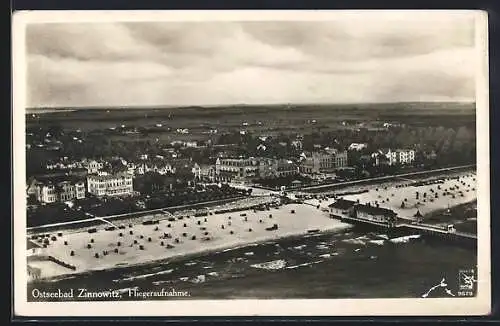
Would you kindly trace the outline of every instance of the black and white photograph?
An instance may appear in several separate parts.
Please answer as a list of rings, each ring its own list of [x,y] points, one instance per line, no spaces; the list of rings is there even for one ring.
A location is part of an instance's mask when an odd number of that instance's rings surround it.
[[[259,11],[21,12],[13,16],[14,248],[15,313],[27,316],[115,315],[120,316],[259,315],[474,315],[490,313],[490,228],[487,15],[479,11]]]

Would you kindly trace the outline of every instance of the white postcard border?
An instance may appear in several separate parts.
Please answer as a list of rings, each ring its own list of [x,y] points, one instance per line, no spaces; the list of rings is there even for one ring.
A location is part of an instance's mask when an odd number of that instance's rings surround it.
[[[27,271],[25,249],[26,237],[25,158],[25,144],[26,70],[25,35],[26,25],[30,23],[67,22],[157,21],[212,21],[315,20],[328,20],[332,18],[332,11],[310,11],[90,11],[33,11],[17,12],[13,17],[13,167],[13,197],[14,297],[14,315],[19,316],[48,316],[59,317],[82,316],[156,316],[172,317],[185,316],[346,316],[457,315],[480,315],[489,314],[491,307],[490,242],[489,130],[487,13],[483,11],[456,10],[447,12],[451,15],[468,15],[472,13],[476,16],[477,68],[476,89],[477,159],[478,239],[478,296],[474,298],[406,299],[332,299],[318,300],[314,299],[266,300],[197,300],[118,302],[52,302],[48,303],[27,302]],[[344,11],[333,12],[336,19],[347,19],[370,11]],[[392,19],[406,11],[392,10],[388,11],[377,11],[377,17]],[[444,12],[440,10],[429,11],[412,11],[412,17]]]

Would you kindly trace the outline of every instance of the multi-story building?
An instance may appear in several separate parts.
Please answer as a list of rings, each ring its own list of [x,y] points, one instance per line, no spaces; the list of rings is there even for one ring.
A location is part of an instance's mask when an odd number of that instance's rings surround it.
[[[332,153],[316,152],[312,153],[310,156],[306,156],[302,163],[300,170],[303,173],[309,174],[326,173],[333,172],[337,169],[342,168],[347,166],[347,151],[339,152],[336,151]]]
[[[125,173],[121,172],[121,173],[112,174],[102,173],[95,175],[88,175],[87,180],[88,192],[95,195],[99,197],[104,196],[119,196],[130,195],[134,193],[133,188],[133,178],[129,173]]]
[[[216,174],[217,178],[221,181],[226,181],[250,179],[259,177],[259,173],[260,165],[259,160],[252,158],[218,158],[216,162]]]
[[[386,161],[388,165],[402,164],[404,165],[413,163],[415,160],[415,150],[411,149],[398,149],[394,150],[390,149],[383,149],[371,155],[375,158],[376,165],[379,165],[381,162]],[[386,160],[380,160],[380,156],[383,156]]]
[[[95,160],[91,160],[83,163],[83,166],[87,169],[88,173],[88,174],[92,174],[97,173],[104,168],[104,162],[99,161]]]
[[[54,184],[50,183],[45,184],[41,183],[40,183],[37,188],[37,200],[42,203],[53,203],[57,201],[58,197],[56,193],[56,188]]]
[[[37,181],[35,184],[35,196],[37,200],[42,203],[46,203],[63,202],[70,201],[76,199],[81,199],[85,198],[85,185],[83,180],[73,178],[69,178],[64,180],[52,180],[48,179],[43,181]]]
[[[296,175],[300,172],[297,164],[290,160],[282,159],[269,159],[261,158],[259,161],[259,178],[275,178],[291,176]]]
[[[205,164],[201,164],[200,166],[199,164],[199,169],[194,169],[198,172],[196,174],[195,172],[195,177],[199,180],[204,180],[208,181],[213,182],[216,180],[216,170],[215,165]]]

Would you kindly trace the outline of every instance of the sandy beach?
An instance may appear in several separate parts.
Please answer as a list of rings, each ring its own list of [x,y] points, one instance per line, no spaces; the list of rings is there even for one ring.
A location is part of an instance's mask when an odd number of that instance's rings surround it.
[[[385,182],[379,185],[358,186],[340,190],[334,192],[340,198],[353,201],[359,200],[360,204],[365,204],[369,203],[374,206],[378,203],[380,207],[391,209],[397,213],[399,218],[412,220],[416,218],[414,216],[418,210],[424,216],[440,210],[471,202],[477,199],[476,188],[476,174],[469,172],[461,172],[446,176],[421,179],[417,180],[400,180],[389,183]],[[326,208],[331,204],[337,200],[333,198],[328,198],[324,199],[308,199],[303,202],[314,206],[318,205],[322,208]],[[347,191],[353,192],[360,191],[367,191],[360,193],[343,195]],[[404,209],[400,206],[404,202]]]
[[[28,256],[51,256],[70,265],[75,266],[74,270],[63,267],[51,261],[29,261],[29,265],[41,271],[41,279],[96,270],[141,264],[159,260],[225,249],[237,246],[304,234],[314,230],[320,232],[340,230],[350,226],[329,217],[328,206],[336,199],[308,199],[302,204],[290,204],[264,210],[248,209],[253,205],[266,203],[273,204],[278,198],[257,196],[205,209],[197,209],[197,212],[206,211],[207,215],[195,217],[195,210],[182,210],[171,213],[157,214],[111,222],[104,220],[102,224],[96,227],[96,233],[88,233],[90,227],[68,230],[51,231],[47,248],[39,248],[28,250]],[[413,219],[417,209],[423,215],[476,200],[476,174],[470,172],[422,180],[399,180],[393,184],[371,185],[366,187],[367,192],[341,196],[345,199],[367,203],[394,210],[400,218]],[[243,210],[217,214],[216,211],[235,208]],[[156,221],[156,224],[142,224],[146,221]],[[113,225],[117,228],[113,230],[105,230]],[[279,228],[269,230],[274,224]]]
[[[458,176],[442,178],[421,185],[410,180],[406,183],[395,186],[372,187],[368,192],[344,196],[343,198],[349,200],[358,201],[363,204],[379,205],[382,207],[391,209],[397,213],[400,218],[407,219],[413,219],[418,210],[423,215],[451,207],[470,202],[476,199],[476,175],[472,173],[467,173]]]
[[[144,225],[140,223],[124,225],[125,229],[106,230],[108,224],[97,227],[96,234],[85,231],[63,234],[59,237],[55,232],[49,237],[56,236],[57,241],[51,241],[47,247],[33,250],[38,255],[49,255],[76,267],[75,270],[64,268],[50,261],[39,261],[29,264],[40,269],[42,278],[46,278],[64,275],[138,264],[208,251],[213,251],[240,245],[272,240],[288,236],[305,234],[309,231],[332,231],[346,228],[350,225],[329,218],[328,213],[308,204],[290,204],[264,211],[249,210],[198,217],[191,216],[173,220],[163,219],[158,224]],[[277,229],[269,230],[274,224],[278,225]]]

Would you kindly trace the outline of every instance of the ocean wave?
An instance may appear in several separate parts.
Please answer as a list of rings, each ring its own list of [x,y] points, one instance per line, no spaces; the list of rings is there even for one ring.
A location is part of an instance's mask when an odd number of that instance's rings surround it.
[[[194,278],[190,280],[190,282],[195,283],[202,283],[206,281],[206,276],[204,275],[199,275]]]
[[[168,280],[164,281],[159,281],[151,282],[155,285],[168,284],[173,282],[169,280]]]
[[[293,247],[293,249],[300,250],[301,250],[307,247],[307,245],[303,244],[305,245],[301,245]]]
[[[411,236],[406,236],[395,238],[388,240],[391,241],[393,243],[406,243],[414,239],[416,239],[420,238],[420,235],[409,235]]]
[[[372,240],[370,241],[369,242],[369,243],[377,245],[383,245],[385,242],[385,240]]]
[[[362,245],[366,245],[366,242],[362,240],[356,239],[345,239],[343,240],[342,241],[342,242],[351,244]]]
[[[259,263],[250,265],[251,267],[256,268],[270,270],[276,270],[284,268],[286,265],[286,261],[281,259],[282,260],[276,260],[268,262],[263,263]]]
[[[113,282],[120,282],[131,281],[139,279],[143,279],[154,276],[168,274],[172,273],[174,270],[175,269],[171,269],[167,270],[154,273],[144,274],[136,276],[133,276],[116,280],[113,280]]]
[[[318,261],[314,261],[300,264],[286,267],[288,269],[296,269],[296,268],[308,266],[321,263],[325,261],[323,260],[316,260]]]

